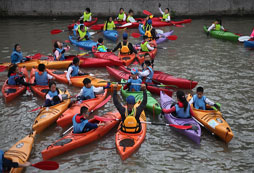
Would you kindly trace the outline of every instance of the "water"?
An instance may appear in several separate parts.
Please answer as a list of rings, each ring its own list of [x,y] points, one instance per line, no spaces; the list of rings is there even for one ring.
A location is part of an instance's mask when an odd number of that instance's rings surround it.
[[[249,172],[254,171],[253,164],[254,150],[253,119],[254,103],[253,89],[254,81],[254,51],[244,48],[242,44],[229,42],[207,37],[201,29],[204,24],[209,25],[212,20],[202,19],[196,19],[190,24],[186,24],[184,28],[169,27],[159,28],[165,31],[172,29],[179,38],[175,41],[169,41],[158,46],[167,48],[166,50],[160,49],[155,59],[155,69],[170,73],[175,76],[199,81],[199,86],[205,87],[205,95],[213,101],[221,103],[223,114],[234,133],[234,137],[228,145],[203,129],[201,144],[197,145],[185,137],[177,133],[171,128],[160,126],[148,126],[147,130],[146,139],[140,148],[127,160],[122,161],[115,148],[115,136],[116,128],[101,139],[88,145],[69,152],[53,159],[60,163],[60,168],[55,172],[156,172]],[[20,43],[24,55],[33,54],[39,52],[43,54],[51,54],[54,40],[68,40],[67,32],[56,35],[50,35],[50,29],[64,29],[72,21],[68,19],[24,19],[1,19],[0,24],[0,57],[2,62],[9,61],[14,43]],[[7,105],[1,98],[0,102],[0,113],[1,139],[0,148],[6,150],[11,146],[30,132],[33,121],[38,113],[28,111],[43,104],[43,100],[37,97],[30,97],[23,95]],[[57,139],[64,130],[54,124],[42,133],[37,135],[29,161],[34,163],[42,160],[40,152]],[[250,34],[254,20],[249,18],[225,18],[223,22],[224,28],[246,35]],[[104,67],[97,69],[82,69],[92,73],[101,78],[110,79]],[[94,113],[99,114],[115,109],[111,100],[104,108]],[[7,72],[1,72],[0,84],[6,79]],[[74,96],[80,89],[73,87],[68,87]],[[105,41],[106,46],[113,49],[114,43]],[[41,172],[34,168],[28,168],[26,172]],[[77,54],[79,50],[72,47],[70,54]],[[147,112],[148,121],[153,121],[153,116]],[[138,29],[127,30],[127,33],[138,32]],[[131,42],[136,43],[141,41],[130,37]],[[98,33],[94,39],[102,37],[102,33]],[[67,86],[58,84],[59,89]]]

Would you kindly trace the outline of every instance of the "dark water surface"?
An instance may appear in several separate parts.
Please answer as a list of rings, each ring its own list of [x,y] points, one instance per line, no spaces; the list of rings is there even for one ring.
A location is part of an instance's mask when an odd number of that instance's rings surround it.
[[[254,86],[254,51],[244,48],[242,44],[229,42],[207,37],[201,29],[204,24],[208,25],[213,21],[202,19],[196,19],[190,24],[186,24],[184,28],[169,27],[159,28],[165,31],[172,29],[179,38],[175,41],[168,41],[158,46],[167,48],[166,50],[160,49],[155,59],[155,70],[160,70],[176,76],[199,81],[199,86],[205,87],[205,95],[213,101],[221,103],[223,114],[234,133],[234,137],[228,145],[203,129],[201,144],[197,145],[185,137],[177,133],[171,128],[160,126],[148,126],[145,142],[128,160],[122,161],[115,148],[115,129],[101,139],[88,145],[69,152],[52,160],[59,162],[60,168],[55,172],[249,172],[254,171],[254,113]],[[63,41],[68,39],[67,32],[56,35],[50,35],[50,29],[67,29],[66,26],[72,21],[69,19],[0,19],[0,62],[9,62],[14,43],[20,43],[24,56],[36,53],[48,54],[52,53],[53,42],[58,39]],[[0,148],[6,150],[30,132],[33,121],[38,112],[27,112],[30,110],[43,104],[43,100],[35,96],[31,97],[23,95],[10,103],[6,104],[0,98],[0,139],[1,137]],[[40,152],[57,139],[64,130],[54,124],[42,133],[37,135],[29,161],[33,163],[42,160]],[[223,26],[231,31],[249,35],[253,27],[254,19],[246,18],[225,18]],[[97,69],[83,69],[83,71],[90,72],[101,78],[110,79],[104,67]],[[111,100],[106,106],[94,114],[100,114],[115,109]],[[6,78],[7,72],[1,72],[0,77],[1,85]],[[80,90],[74,87],[68,87],[73,96]],[[115,44],[105,40],[106,47],[113,48]],[[69,54],[78,54],[77,50],[73,46]],[[28,168],[26,172],[41,172],[34,168]],[[147,113],[148,121],[153,121],[153,114]],[[141,41],[130,37],[131,42],[136,43]],[[130,29],[127,33],[138,32],[138,29]],[[94,38],[101,37],[103,33],[99,33]],[[67,87],[60,83],[58,87],[62,88]]]

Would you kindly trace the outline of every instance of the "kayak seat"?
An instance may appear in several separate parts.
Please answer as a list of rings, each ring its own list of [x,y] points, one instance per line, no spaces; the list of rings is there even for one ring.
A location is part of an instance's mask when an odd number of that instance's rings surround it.
[[[120,146],[124,147],[123,148],[124,153],[126,148],[127,147],[132,147],[135,143],[133,139],[131,138],[126,138],[128,139],[124,139],[120,141]]]
[[[72,139],[68,138],[61,140],[55,143],[54,146],[62,146],[71,142],[72,142]]]
[[[56,70],[52,72],[55,74],[65,74],[65,72],[63,71]]]
[[[42,89],[41,92],[43,93],[47,93],[49,89]]]
[[[18,90],[11,88],[7,89],[9,90],[5,90],[5,93],[10,94],[10,93],[14,93]]]

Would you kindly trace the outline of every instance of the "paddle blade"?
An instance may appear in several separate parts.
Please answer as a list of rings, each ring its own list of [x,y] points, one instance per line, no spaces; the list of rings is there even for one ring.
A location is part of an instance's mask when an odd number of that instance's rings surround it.
[[[39,107],[38,107],[34,109],[29,111],[29,112],[33,112],[38,110],[42,108],[41,106]]]
[[[106,99],[96,106],[92,111],[94,111],[105,105],[111,98],[111,95],[109,95]]]
[[[242,36],[238,38],[238,41],[241,42],[247,41],[252,37],[248,36]]]
[[[59,168],[59,164],[57,162],[53,161],[43,161],[30,165],[32,166],[39,169],[44,170],[57,170]]]
[[[167,39],[172,40],[177,40],[178,37],[175,35],[171,35],[167,37]]]
[[[128,23],[124,24],[118,27],[124,27],[131,26],[133,24],[131,23]]]
[[[143,10],[143,14],[150,16],[152,15],[152,13],[146,10]]]
[[[51,34],[57,34],[63,32],[65,30],[53,29],[55,30],[51,30]]]
[[[7,68],[7,66],[0,66],[0,72],[2,72],[6,70]]]
[[[169,124],[169,126],[179,129],[188,130],[186,129],[190,129],[193,127],[191,125],[187,126],[179,125],[173,124]]]
[[[70,40],[66,40],[63,42],[67,43],[70,43]]]
[[[141,37],[141,34],[137,33],[132,33],[131,36],[135,38],[137,38]]]

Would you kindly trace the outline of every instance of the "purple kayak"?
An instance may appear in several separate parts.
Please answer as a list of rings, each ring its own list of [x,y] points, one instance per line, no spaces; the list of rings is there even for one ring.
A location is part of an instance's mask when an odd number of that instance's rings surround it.
[[[174,116],[171,114],[164,114],[164,117],[167,122],[167,123],[171,124],[182,125],[192,125],[194,129],[190,129],[184,130],[173,128],[177,131],[182,134],[183,134],[198,144],[200,144],[201,136],[201,128],[199,124],[192,118],[188,118],[186,119],[182,118],[178,118]],[[170,109],[171,106],[174,102],[174,100],[166,94],[165,93],[161,91],[160,94],[160,100],[162,109]]]

